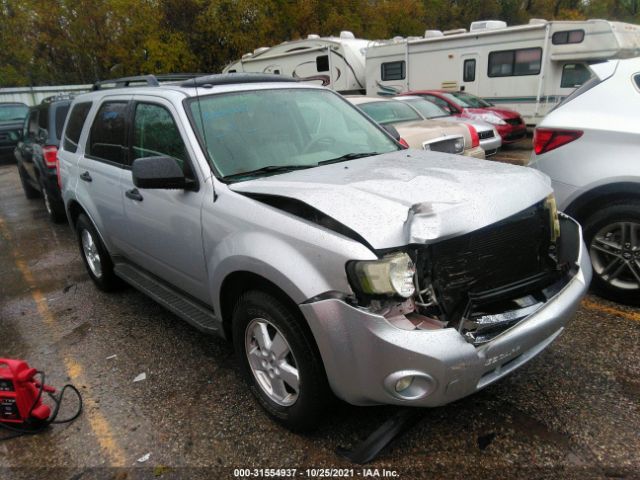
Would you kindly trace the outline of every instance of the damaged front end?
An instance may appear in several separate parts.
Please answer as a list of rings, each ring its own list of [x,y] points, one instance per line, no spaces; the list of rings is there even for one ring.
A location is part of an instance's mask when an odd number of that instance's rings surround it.
[[[405,277],[411,272],[412,287],[410,295],[400,295],[396,292],[369,288],[376,278],[379,284],[386,273],[379,269],[368,275],[357,274],[367,262],[353,262],[346,268],[357,296],[355,303],[373,313],[384,316],[389,323],[404,330],[434,330],[453,327],[470,343],[477,347],[481,346],[535,313],[560,292],[577,271],[577,257],[581,240],[578,226],[568,217],[558,215],[552,195],[544,200],[501,221],[469,233],[429,244],[412,244],[401,253],[382,254],[380,265],[402,254],[411,260],[411,265],[405,269]],[[421,215],[429,215],[428,207],[422,205],[411,207],[405,230],[411,236],[416,229],[412,222],[419,222]]]

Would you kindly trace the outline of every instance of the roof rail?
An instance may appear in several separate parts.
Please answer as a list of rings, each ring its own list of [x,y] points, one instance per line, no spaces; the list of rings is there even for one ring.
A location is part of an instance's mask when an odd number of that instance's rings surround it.
[[[249,83],[278,82],[299,82],[299,80],[292,77],[276,74],[252,73],[242,72],[244,73],[234,73],[216,74],[192,78],[182,83],[180,87],[206,87],[222,85]]]
[[[58,93],[58,94],[46,97],[41,101],[41,104],[51,103],[55,101],[70,100],[71,100],[77,95],[73,93]]]
[[[166,82],[186,80],[207,75],[202,73],[176,73],[172,74],[166,74],[154,75],[150,74],[137,76],[123,77],[115,79],[105,80],[94,83],[93,90],[101,90],[105,85],[109,85],[113,84],[114,86],[109,88],[123,88],[131,86],[131,84],[135,84],[144,83],[148,86],[159,86],[162,81]]]

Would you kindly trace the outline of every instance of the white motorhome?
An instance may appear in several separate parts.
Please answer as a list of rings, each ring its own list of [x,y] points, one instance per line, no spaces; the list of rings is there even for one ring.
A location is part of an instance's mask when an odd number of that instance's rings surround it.
[[[640,56],[640,26],[603,20],[569,21],[550,21],[533,19],[526,25],[507,27],[505,22],[491,20],[472,23],[469,33],[464,29],[448,31],[427,30],[424,37],[397,38],[377,44],[366,50],[366,95],[389,95],[401,92],[431,89],[462,90],[484,98],[497,106],[503,106],[518,111],[530,126],[536,125],[552,107],[590,77],[589,64],[612,58]]]
[[[304,80],[326,86],[343,93],[364,93],[365,87],[364,73],[365,69],[365,60],[364,53],[366,49],[372,42],[355,38],[352,32],[342,31],[339,37],[322,37],[312,34],[303,39],[285,42],[272,47],[262,47],[244,55],[241,59],[225,67],[222,73],[243,72],[268,73],[287,75]]]

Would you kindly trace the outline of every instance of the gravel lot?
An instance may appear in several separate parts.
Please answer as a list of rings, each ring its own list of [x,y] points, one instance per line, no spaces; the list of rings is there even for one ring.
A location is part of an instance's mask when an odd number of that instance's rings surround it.
[[[230,346],[218,339],[206,337],[132,288],[110,295],[95,290],[84,271],[73,235],[67,226],[49,224],[40,200],[25,200],[14,164],[0,168],[0,357],[23,358],[47,373],[47,382],[59,387],[70,381],[81,389],[85,400],[85,412],[74,424],[53,426],[46,434],[0,442],[0,478],[234,478],[234,468],[296,468],[299,479],[315,477],[306,468],[327,467],[354,469],[347,474],[363,478],[370,472],[346,462],[334,453],[337,446],[353,447],[397,410],[390,407],[355,408],[337,401],[318,432],[303,436],[290,433],[266,418],[237,375]],[[366,468],[395,472],[398,478],[640,478],[640,309],[625,307],[588,295],[567,331],[546,351],[513,374],[478,394],[441,408],[425,410],[415,426]],[[500,155],[501,160],[525,162],[529,155],[527,143],[506,148]],[[146,380],[134,383],[133,378],[146,372]],[[69,397],[68,411],[75,406]],[[150,453],[146,462],[137,461]]]

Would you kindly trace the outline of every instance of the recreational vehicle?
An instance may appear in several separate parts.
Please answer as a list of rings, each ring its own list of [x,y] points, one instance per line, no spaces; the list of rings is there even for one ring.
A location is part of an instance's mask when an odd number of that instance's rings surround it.
[[[241,59],[229,65],[223,69],[223,73],[245,72],[282,74],[328,87],[343,93],[364,93],[365,87],[364,73],[365,69],[365,60],[364,53],[366,49],[372,42],[355,38],[352,32],[342,31],[339,37],[322,37],[312,34],[303,39],[285,42],[273,47],[262,47],[244,55]]]
[[[527,25],[508,27],[505,22],[492,20],[472,23],[468,32],[464,29],[450,31],[426,30],[424,37],[397,38],[373,45],[366,50],[366,95],[394,95],[401,92],[432,89],[462,90],[482,97],[494,104],[510,108],[520,112],[529,126],[535,126],[549,110],[591,76],[590,64],[613,58],[640,56],[640,26],[603,20],[569,21],[551,21],[532,19]]]

